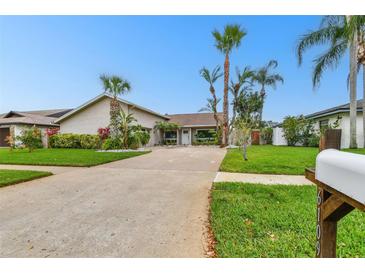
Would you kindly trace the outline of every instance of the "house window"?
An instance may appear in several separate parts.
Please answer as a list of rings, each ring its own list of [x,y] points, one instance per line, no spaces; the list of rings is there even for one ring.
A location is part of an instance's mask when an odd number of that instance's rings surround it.
[[[320,129],[323,129],[328,128],[329,124],[329,120],[327,119],[325,120],[323,120],[319,121],[319,125]]]
[[[195,136],[197,141],[214,141],[216,135],[216,131],[212,129],[198,129]]]
[[[177,142],[177,131],[165,131],[164,134],[164,143],[167,144],[176,144]]]

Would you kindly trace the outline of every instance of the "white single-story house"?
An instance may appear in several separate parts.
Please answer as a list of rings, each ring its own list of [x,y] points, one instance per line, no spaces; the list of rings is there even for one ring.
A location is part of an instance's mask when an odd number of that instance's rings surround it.
[[[163,115],[151,110],[122,99],[118,98],[122,108],[125,113],[132,113],[134,118],[138,121],[134,122],[143,126],[143,128],[149,131],[151,138],[148,145],[151,146],[161,144],[168,139],[172,144],[190,145],[197,141],[204,139],[211,139],[210,133],[215,130],[215,121],[212,113],[202,113]],[[54,122],[60,126],[60,133],[96,134],[99,128],[107,127],[110,122],[110,102],[113,96],[103,93],[55,120]],[[156,123],[162,121],[175,123],[179,125],[179,129],[171,131],[165,132],[155,129]]]
[[[57,128],[60,126],[54,123],[54,120],[62,116],[72,109],[52,109],[50,110],[26,111],[9,111],[8,113],[0,114],[0,147],[4,147],[9,146],[5,140],[7,136],[11,135],[15,137],[19,136],[24,128],[28,127],[35,126],[40,129],[43,134],[47,128]],[[46,139],[42,138],[43,143],[46,144]],[[44,137],[44,134],[41,135]]]
[[[108,127],[110,123],[110,103],[113,97],[107,93],[103,93],[73,109],[46,110],[32,111],[11,111],[5,114],[0,115],[0,146],[8,146],[4,139],[11,134],[16,137],[20,134],[23,127],[37,126],[44,133],[47,128],[59,128],[59,133],[90,134],[97,134],[98,129]],[[151,137],[148,146],[164,144],[167,140],[169,144],[185,145],[189,145],[202,142],[213,141],[216,127],[213,113],[199,113],[163,115],[154,111],[125,100],[118,98],[121,107],[126,114],[131,113],[136,120],[134,124],[140,124],[145,130],[149,131]],[[161,121],[174,123],[178,125],[178,129],[165,132],[161,130],[155,129],[156,123]],[[218,117],[222,120],[222,113],[218,113]]]
[[[314,128],[318,130],[323,127],[334,124],[338,120],[339,124],[338,128],[342,130],[341,135],[341,148],[349,148],[350,142],[350,119],[349,117],[350,107],[349,103],[335,107],[324,110],[310,114],[306,115],[305,118],[314,120]],[[357,116],[356,123],[357,137],[357,141],[358,147],[363,148],[364,142],[363,121],[362,112],[363,100],[357,100]],[[283,135],[283,131],[280,124],[274,128],[273,133],[273,145],[288,145]]]
[[[60,133],[92,134],[97,134],[97,129],[108,127],[110,120],[110,102],[113,97],[105,92],[101,94],[69,112],[55,120],[54,122],[60,126]],[[151,137],[148,145],[154,145],[158,143],[161,138],[158,131],[153,130],[157,121],[168,121],[168,117],[151,110],[125,100],[118,98],[122,109],[127,114],[132,113],[134,118],[138,121],[134,122],[134,123],[142,125],[144,129],[149,131]]]

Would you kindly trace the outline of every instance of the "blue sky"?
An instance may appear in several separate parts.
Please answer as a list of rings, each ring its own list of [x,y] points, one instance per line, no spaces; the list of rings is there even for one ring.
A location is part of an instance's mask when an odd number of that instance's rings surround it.
[[[76,107],[102,92],[99,75],[103,73],[121,75],[131,82],[133,90],[123,98],[162,113],[184,113],[195,112],[203,106],[210,95],[207,83],[199,76],[199,70],[203,65],[212,68],[219,64],[223,64],[224,56],[216,50],[211,32],[215,28],[221,30],[226,23],[239,23],[246,29],[247,33],[240,48],[233,51],[231,58],[231,72],[237,66],[242,68],[247,65],[256,68],[262,66],[271,59],[276,59],[279,63],[277,71],[281,73],[285,80],[284,85],[279,85],[277,90],[269,90],[264,109],[264,119],[279,121],[286,115],[306,114],[329,107],[348,102],[346,83],[348,67],[347,57],[343,59],[339,67],[334,71],[326,72],[319,88],[314,92],[311,85],[312,59],[324,49],[318,48],[309,51],[302,66],[298,67],[295,55],[295,43],[299,36],[309,30],[317,28],[321,17],[314,16],[113,16],[39,17],[35,16],[19,17],[2,17],[0,19],[0,113],[12,110],[23,110]],[[223,78],[216,86],[218,96],[222,98]]]

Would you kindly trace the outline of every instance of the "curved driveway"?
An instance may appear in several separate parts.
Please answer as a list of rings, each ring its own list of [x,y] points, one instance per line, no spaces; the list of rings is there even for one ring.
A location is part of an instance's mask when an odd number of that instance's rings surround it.
[[[152,153],[91,168],[73,169],[48,177],[0,189],[0,257],[201,257],[205,255],[205,227],[207,220],[209,190],[225,153],[225,149],[205,147],[187,147],[185,148],[154,148]]]

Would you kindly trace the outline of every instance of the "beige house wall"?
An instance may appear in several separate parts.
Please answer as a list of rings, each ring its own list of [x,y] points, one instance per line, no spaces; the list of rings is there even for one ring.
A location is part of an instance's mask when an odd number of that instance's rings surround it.
[[[60,122],[60,132],[63,133],[94,134],[98,134],[97,133],[98,128],[103,127],[108,127],[110,120],[110,98],[106,97],[83,109]],[[155,125],[156,121],[164,121],[165,119],[156,115],[152,114],[148,112],[137,108],[133,108],[124,103],[121,103],[121,106],[124,112],[128,113],[132,113],[137,122],[133,122],[136,124],[141,124],[145,128],[150,130],[151,139],[148,145],[151,146],[159,143],[160,137],[158,133],[153,129]]]

